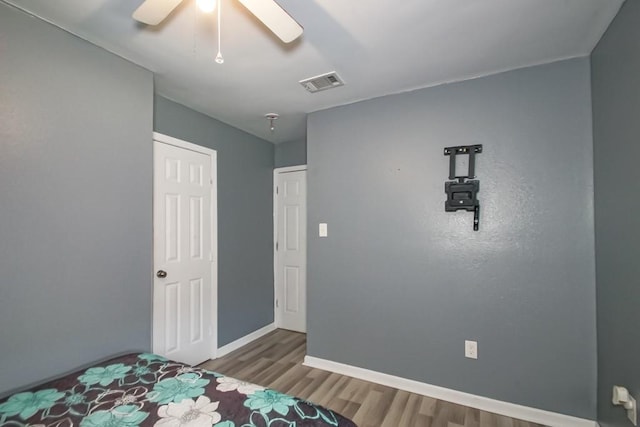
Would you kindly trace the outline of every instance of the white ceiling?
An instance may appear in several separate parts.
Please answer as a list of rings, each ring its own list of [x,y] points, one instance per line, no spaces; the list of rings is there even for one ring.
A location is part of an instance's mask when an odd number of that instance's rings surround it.
[[[285,46],[235,0],[222,0],[222,52],[226,61],[221,65],[215,63],[217,32],[215,15],[207,15],[197,10],[194,0],[185,0],[160,27],[145,27],[133,21],[131,14],[143,0],[2,0],[27,11],[153,71],[157,93],[274,143],[305,137],[307,113],[356,101],[566,58],[589,55],[625,0],[407,0],[396,2],[377,0],[279,0],[280,4],[305,28],[302,38]],[[347,82],[343,87],[311,95],[298,84],[299,80],[334,70]],[[264,115],[271,112],[280,113],[275,132],[271,133]]]

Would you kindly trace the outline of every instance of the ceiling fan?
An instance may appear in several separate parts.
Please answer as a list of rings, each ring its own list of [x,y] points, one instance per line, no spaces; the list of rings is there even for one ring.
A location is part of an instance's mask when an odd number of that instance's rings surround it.
[[[277,3],[273,0],[237,0],[247,9],[279,38],[285,43],[290,43],[302,34],[303,28]],[[135,20],[148,25],[158,25],[184,0],[145,0],[132,15]]]

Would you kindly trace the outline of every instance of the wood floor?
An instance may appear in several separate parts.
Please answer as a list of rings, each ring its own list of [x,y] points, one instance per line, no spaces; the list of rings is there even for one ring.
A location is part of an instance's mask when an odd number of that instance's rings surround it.
[[[302,362],[306,352],[306,335],[284,330],[277,330],[224,357],[204,363],[201,367],[306,399],[331,409],[351,419],[360,427],[541,427],[540,425],[506,417],[383,386],[353,378],[303,366]]]

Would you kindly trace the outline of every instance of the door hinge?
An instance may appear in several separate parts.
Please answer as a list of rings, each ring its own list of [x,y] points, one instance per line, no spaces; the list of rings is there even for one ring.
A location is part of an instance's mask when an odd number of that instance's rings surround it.
[[[276,194],[279,194],[279,188],[277,185],[276,190]]]
[[[279,306],[279,302],[277,298],[276,301],[276,305],[275,303],[277,309]]]
[[[279,244],[277,241],[276,243],[276,250],[277,252],[279,248]]]

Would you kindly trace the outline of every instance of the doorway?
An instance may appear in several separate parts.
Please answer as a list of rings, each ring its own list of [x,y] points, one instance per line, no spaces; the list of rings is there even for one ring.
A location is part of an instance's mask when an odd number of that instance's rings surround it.
[[[274,169],[274,267],[275,321],[276,327],[302,332],[306,332],[306,303],[307,297],[306,270],[307,258],[306,260],[307,236],[306,225],[307,215],[306,196],[307,184],[306,180],[307,176],[306,166],[297,166]]]

